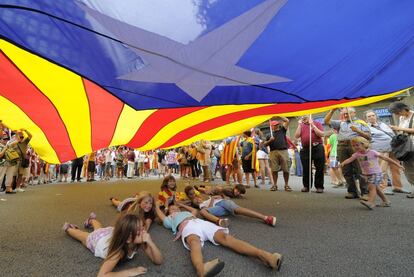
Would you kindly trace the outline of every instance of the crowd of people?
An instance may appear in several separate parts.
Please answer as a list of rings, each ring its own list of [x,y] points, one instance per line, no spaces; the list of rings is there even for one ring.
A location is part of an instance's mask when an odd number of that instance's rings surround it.
[[[292,139],[287,135],[291,118],[279,117],[269,122],[269,134],[265,135],[260,129],[255,128],[218,142],[203,140],[176,149],[145,151],[140,151],[123,146],[107,148],[59,165],[50,164],[41,160],[29,145],[32,135],[28,130],[18,130],[13,132],[1,123],[2,136],[0,142],[0,179],[2,183],[2,194],[22,193],[26,185],[38,183],[108,180],[163,178],[159,193],[155,199],[149,192],[140,192],[126,199],[111,197],[110,201],[120,214],[114,227],[103,227],[93,211],[85,221],[82,227],[93,232],[82,231],[76,224],[64,223],[63,230],[71,237],[79,241],[93,253],[104,260],[98,275],[103,276],[112,271],[120,260],[129,259],[141,248],[155,265],[163,263],[163,256],[149,234],[153,222],[158,221],[174,234],[190,252],[191,261],[198,276],[214,276],[224,268],[224,262],[216,259],[204,263],[201,249],[205,241],[224,246],[244,255],[256,257],[267,266],[279,270],[282,262],[282,254],[268,252],[229,235],[230,216],[246,216],[274,227],[277,221],[275,216],[262,214],[249,208],[240,206],[231,199],[242,197],[252,185],[258,189],[268,181],[271,191],[278,191],[280,186],[286,192],[292,192],[289,180],[291,173],[302,177],[302,192],[310,192],[313,187],[316,193],[323,193],[326,185],[324,176],[328,170],[333,187],[347,187],[346,199],[360,199],[360,204],[369,209],[392,206],[387,194],[406,193],[408,198],[414,198],[414,193],[404,189],[401,180],[402,171],[410,184],[414,186],[414,153],[402,161],[397,160],[393,153],[391,142],[397,134],[405,133],[414,140],[414,112],[403,102],[393,102],[388,109],[398,117],[398,125],[388,125],[381,121],[373,110],[366,110],[363,118],[357,118],[355,109],[351,107],[329,110],[324,119],[324,125],[308,116],[301,116]],[[133,276],[146,273],[146,269],[141,266],[119,272],[120,275]],[[176,178],[188,180],[183,191],[177,191]],[[217,182],[209,184],[217,178],[221,179],[224,186],[217,186]],[[189,180],[199,179],[198,186],[191,185]],[[283,177],[282,186],[278,184],[279,171]],[[331,119],[339,111],[338,120]],[[378,195],[381,203],[375,203]]]
[[[388,109],[399,118],[398,125],[388,125],[380,121],[373,110],[366,111],[363,118],[357,118],[355,109],[351,107],[339,109],[339,120],[331,119],[338,109],[331,109],[324,118],[325,126],[306,115],[298,119],[298,126],[292,139],[287,135],[290,122],[288,118],[283,117],[270,121],[270,131],[267,136],[258,128],[246,131],[240,135],[227,138],[222,141],[212,142],[203,140],[176,149],[145,151],[140,151],[124,146],[112,147],[94,152],[59,165],[50,164],[40,159],[29,145],[32,134],[26,130],[10,131],[1,123],[2,135],[0,143],[0,177],[2,181],[2,193],[12,194],[18,192],[23,192],[26,185],[55,182],[108,180],[115,179],[149,178],[154,176],[163,177],[167,174],[175,174],[182,178],[199,179],[208,183],[216,178],[221,179],[228,185],[232,183],[258,187],[268,181],[272,191],[279,190],[278,177],[280,170],[283,178],[282,186],[285,191],[290,192],[289,178],[291,174],[302,176],[303,192],[309,192],[313,186],[316,193],[324,193],[324,177],[328,171],[334,187],[347,187],[347,199],[361,198],[366,201],[368,197],[368,185],[361,172],[361,157],[346,164],[342,163],[358,152],[352,145],[352,138],[361,137],[369,141],[369,148],[402,165],[406,176],[410,184],[414,184],[414,170],[412,161],[399,162],[393,155],[391,149],[391,140],[396,134],[404,132],[414,136],[413,113],[407,105],[401,102],[394,102]],[[382,181],[378,185],[385,194],[397,192],[407,193],[409,198],[414,196],[402,187],[400,167],[386,159],[380,159],[379,164]],[[389,189],[390,184],[394,189]]]

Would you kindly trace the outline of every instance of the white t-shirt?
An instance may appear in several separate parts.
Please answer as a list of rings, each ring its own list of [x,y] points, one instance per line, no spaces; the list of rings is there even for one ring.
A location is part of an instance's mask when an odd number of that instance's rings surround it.
[[[211,198],[207,199],[209,200],[206,200],[199,205],[199,207],[200,209],[208,207],[210,203]],[[213,207],[218,203],[224,199],[221,198],[219,199],[214,199],[213,201],[213,205],[210,207]]]

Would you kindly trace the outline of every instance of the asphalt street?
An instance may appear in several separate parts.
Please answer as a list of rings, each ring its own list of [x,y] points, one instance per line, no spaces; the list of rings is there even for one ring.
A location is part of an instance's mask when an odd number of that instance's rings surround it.
[[[359,204],[358,200],[344,200],[345,189],[332,189],[327,177],[325,193],[300,193],[301,179],[297,177],[291,177],[292,192],[279,191],[271,192],[268,185],[260,189],[249,189],[245,199],[235,200],[239,205],[256,210],[264,214],[277,216],[278,222],[275,228],[270,227],[257,220],[240,216],[230,218],[230,230],[231,234],[256,246],[272,252],[278,252],[284,255],[284,262],[280,272],[273,271],[267,268],[257,260],[239,255],[227,249],[207,243],[203,249],[205,261],[219,256],[226,264],[220,276],[414,276],[414,241],[413,237],[414,225],[414,200],[406,198],[405,194],[396,194],[390,197],[392,208],[377,208],[371,211]],[[161,183],[160,179],[144,180],[136,180],[84,183],[38,185],[29,187],[26,192],[13,195],[0,195],[0,276],[78,276],[96,276],[101,261],[79,243],[69,237],[60,229],[65,221],[81,225],[91,211],[95,212],[104,225],[112,225],[116,216],[116,211],[108,199],[112,196],[126,198],[139,191],[146,190],[156,195]],[[189,253],[182,245],[180,241],[173,241],[173,235],[160,225],[154,224],[149,232],[164,255],[165,263],[160,266],[155,266],[141,253],[132,260],[118,266],[116,270],[141,265],[148,268],[147,276],[195,276],[190,260]],[[183,189],[183,181],[178,179],[179,189]]]

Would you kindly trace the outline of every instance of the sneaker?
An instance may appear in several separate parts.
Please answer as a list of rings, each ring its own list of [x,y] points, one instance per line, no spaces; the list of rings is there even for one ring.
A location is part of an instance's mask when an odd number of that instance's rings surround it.
[[[17,188],[16,191],[19,192],[25,192],[25,190],[21,188]]]
[[[375,203],[369,202],[370,201],[361,200],[360,203],[366,207],[371,210],[375,207]]]
[[[277,221],[276,217],[272,216],[267,216],[265,220],[265,223],[273,227],[275,226]]]
[[[301,190],[301,192],[309,192],[309,188],[305,187],[304,186]]]
[[[385,195],[394,195],[394,192],[393,191],[388,189],[384,189],[383,192]]]
[[[79,229],[79,227],[77,225],[66,222],[65,222],[63,226],[62,225],[62,229],[64,232],[68,232],[66,231],[70,228]]]
[[[323,193],[324,191],[325,190],[321,188],[317,188],[316,191],[316,193]]]
[[[92,228],[91,220],[94,219],[96,219],[96,214],[93,212],[91,212],[89,216],[85,221],[84,224],[84,228],[87,229]]]
[[[391,202],[389,201],[387,202],[383,202],[379,204],[375,205],[378,207],[391,207]]]
[[[229,219],[227,218],[221,218],[223,219],[219,219],[218,225],[221,227],[226,228],[230,227],[229,226]]]
[[[411,192],[409,195],[408,193],[406,197],[409,198],[414,198],[414,192]],[[6,191],[6,193],[7,193],[7,192]]]

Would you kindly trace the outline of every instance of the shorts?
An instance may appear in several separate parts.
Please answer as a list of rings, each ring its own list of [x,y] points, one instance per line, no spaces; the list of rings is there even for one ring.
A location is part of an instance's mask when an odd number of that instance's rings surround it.
[[[338,162],[337,157],[330,157],[329,160],[329,167],[332,168],[338,168],[339,166],[339,160]]]
[[[288,162],[289,162],[289,158],[288,151],[286,150],[272,150],[269,155],[269,159],[271,171],[274,172],[282,171],[286,173],[289,173]]]
[[[372,184],[376,186],[379,186],[383,181],[383,177],[382,173],[374,173],[369,175],[361,174],[361,176],[367,183],[368,184]]]
[[[93,161],[89,161],[88,163],[88,167],[86,168],[88,168],[88,172],[95,172],[95,162]]]
[[[215,206],[208,208],[205,209],[210,213],[218,217],[225,216],[230,214],[235,215],[234,210],[240,207],[235,203],[235,202],[231,200],[224,199],[219,202],[215,204]]]
[[[30,176],[30,170],[29,166],[28,168],[19,167],[18,170],[18,174],[25,178],[29,178]]]
[[[219,245],[214,240],[214,236],[217,231],[222,230],[228,234],[229,232],[228,228],[220,227],[210,222],[204,220],[198,219],[190,219],[184,228],[181,237],[184,247],[190,250],[190,249],[185,240],[189,235],[195,235],[199,237],[202,247],[205,241],[209,241],[215,245]]]
[[[168,164],[168,169],[174,169],[175,168],[175,164]]]
[[[133,202],[137,200],[137,198],[128,198],[124,200],[117,206],[118,213],[119,212],[121,212],[126,210],[130,207]]]
[[[66,174],[68,173],[69,165],[67,164],[61,164],[60,167],[60,173],[62,174]]]
[[[242,162],[242,166],[244,173],[253,173],[254,171],[254,169],[252,167],[252,160],[244,160],[243,158]]]
[[[105,259],[107,255],[109,243],[109,241],[112,236],[113,231],[114,227],[108,227],[104,228],[101,228],[97,229],[89,234],[86,240],[86,247],[97,257],[101,257],[99,258]]]
[[[269,159],[269,155],[265,152],[261,150],[258,150],[257,153],[257,158],[260,160],[267,160]]]

